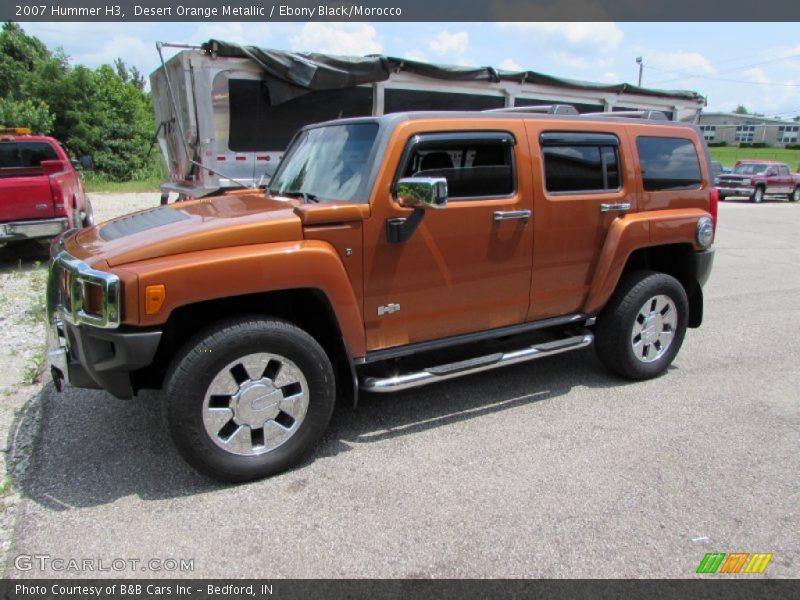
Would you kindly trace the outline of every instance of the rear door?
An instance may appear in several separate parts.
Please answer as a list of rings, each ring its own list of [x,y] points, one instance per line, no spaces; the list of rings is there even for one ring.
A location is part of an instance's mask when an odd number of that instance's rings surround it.
[[[54,149],[46,142],[34,141],[0,140],[0,221],[27,220],[54,217],[54,212],[49,177],[42,174],[40,163],[44,160],[57,160],[59,157]]]
[[[591,283],[595,266],[612,222],[635,208],[637,191],[632,160],[622,150],[625,142],[611,126],[604,128],[568,123],[551,126],[545,121],[526,122],[531,149],[535,196],[533,273],[531,288],[531,304],[527,319],[534,320],[578,312],[583,305]]]
[[[780,192],[790,194],[793,190],[793,180],[790,171],[786,165],[778,165],[777,168],[778,177],[777,179]]]

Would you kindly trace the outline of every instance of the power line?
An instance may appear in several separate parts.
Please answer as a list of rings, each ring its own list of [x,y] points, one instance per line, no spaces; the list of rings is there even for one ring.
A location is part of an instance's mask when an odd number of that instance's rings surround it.
[[[730,81],[738,83],[757,83],[752,81],[731,80],[723,78],[718,78],[702,74],[695,74],[678,71],[674,71],[646,65],[648,69],[681,75],[684,77],[673,78],[665,80],[660,80],[652,83],[652,85],[670,82],[680,80],[686,78],[700,78],[723,81]],[[730,72],[785,60],[792,58],[800,57],[800,53],[796,53],[784,56],[748,64],[719,71],[718,73],[728,73]],[[788,87],[796,87],[798,84],[764,84],[767,85],[784,85]],[[720,61],[724,63],[729,61]]]
[[[692,79],[702,79],[712,81],[717,81],[737,83],[775,86],[784,87],[800,87],[800,83],[762,82],[751,80],[744,80],[714,77],[707,75],[702,75],[664,69],[648,66],[649,69],[674,74],[682,75],[682,77],[654,82],[648,85],[652,85],[689,78]]]

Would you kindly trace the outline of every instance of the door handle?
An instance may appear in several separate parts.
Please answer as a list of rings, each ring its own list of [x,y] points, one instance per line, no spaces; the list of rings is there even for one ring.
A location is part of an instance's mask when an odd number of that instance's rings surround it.
[[[532,212],[531,210],[502,211],[498,210],[493,212],[493,220],[496,221],[511,220],[520,219],[526,222],[530,219]]]
[[[631,207],[631,203],[627,202],[625,203],[602,203],[600,206],[600,212],[619,211],[628,211]]]

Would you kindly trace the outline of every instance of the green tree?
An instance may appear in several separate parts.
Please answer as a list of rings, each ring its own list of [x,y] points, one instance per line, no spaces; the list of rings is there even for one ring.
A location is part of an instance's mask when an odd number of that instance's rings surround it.
[[[0,98],[0,127],[27,127],[36,132],[47,134],[51,132],[55,118],[46,103],[29,99],[23,100],[15,100],[8,98]]]
[[[147,168],[154,135],[150,95],[145,90],[145,77],[134,67],[128,67],[121,58],[112,65],[103,65],[94,70],[81,65],[72,66],[62,49],[50,50],[37,38],[27,35],[17,23],[5,23],[0,32],[0,123],[9,126],[28,126],[39,132],[54,135],[75,155],[90,154],[95,157],[96,170],[115,180],[130,179]]]

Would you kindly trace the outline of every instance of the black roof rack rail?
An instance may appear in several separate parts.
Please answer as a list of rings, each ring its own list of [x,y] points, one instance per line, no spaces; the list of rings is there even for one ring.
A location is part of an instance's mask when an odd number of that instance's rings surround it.
[[[519,106],[507,108],[491,109],[484,111],[485,112],[529,113],[565,115],[580,115],[574,106],[566,104],[553,104],[551,105],[543,105]]]
[[[628,110],[609,112],[598,112],[584,113],[580,116],[591,117],[602,117],[625,118],[634,118],[648,120],[669,121],[666,114],[664,112],[657,110],[651,110]]]

